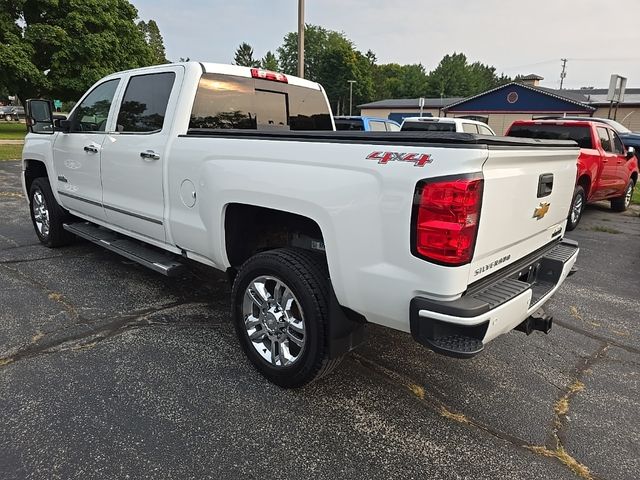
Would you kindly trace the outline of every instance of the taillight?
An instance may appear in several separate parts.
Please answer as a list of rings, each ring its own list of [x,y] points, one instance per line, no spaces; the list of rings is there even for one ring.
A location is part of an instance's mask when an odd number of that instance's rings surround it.
[[[287,79],[286,75],[279,73],[261,69],[257,68],[251,68],[251,74],[253,78],[275,81],[284,83],[288,83],[288,79]]]
[[[419,183],[416,191],[416,203],[413,218],[414,226],[412,249],[414,255],[443,265],[456,266],[469,263],[473,256],[481,208],[483,179],[476,176],[472,177],[444,178],[440,180]]]

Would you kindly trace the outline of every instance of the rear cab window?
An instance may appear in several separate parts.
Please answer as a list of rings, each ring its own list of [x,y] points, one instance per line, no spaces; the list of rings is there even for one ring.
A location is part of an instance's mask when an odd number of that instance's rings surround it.
[[[205,73],[201,77],[191,113],[189,128],[222,129],[278,130],[333,130],[330,112],[322,91],[279,82],[221,74]]]
[[[593,149],[593,143],[591,135],[591,128],[586,125],[571,125],[549,124],[517,124],[512,126],[509,132],[509,136],[513,137],[528,138],[558,140],[574,140],[582,149]]]
[[[364,131],[364,123],[362,119],[348,119],[343,118],[339,119],[334,119],[336,130],[341,131]]]
[[[415,132],[420,131],[443,132],[456,132],[456,127],[455,123],[451,122],[432,122],[426,121],[424,122],[420,121],[418,122],[405,122],[402,126],[401,131],[413,131]]]

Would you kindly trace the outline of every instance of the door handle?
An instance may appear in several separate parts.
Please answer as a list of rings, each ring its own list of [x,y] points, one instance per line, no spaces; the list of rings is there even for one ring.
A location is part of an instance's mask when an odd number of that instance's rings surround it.
[[[89,146],[84,146],[84,151],[90,153],[97,153],[99,152],[98,148],[92,145],[87,145]]]
[[[140,152],[140,157],[144,158],[145,159],[158,160],[160,159],[160,155],[151,150],[147,150],[147,151]]]

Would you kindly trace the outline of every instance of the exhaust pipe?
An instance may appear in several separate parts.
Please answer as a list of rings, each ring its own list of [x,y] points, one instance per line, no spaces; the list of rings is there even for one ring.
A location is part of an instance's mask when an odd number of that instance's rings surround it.
[[[523,332],[527,335],[529,335],[535,330],[548,334],[552,327],[553,317],[546,314],[542,307],[541,307],[514,329]]]

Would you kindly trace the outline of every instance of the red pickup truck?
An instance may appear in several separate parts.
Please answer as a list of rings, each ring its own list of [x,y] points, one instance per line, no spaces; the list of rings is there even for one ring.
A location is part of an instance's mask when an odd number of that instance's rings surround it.
[[[638,161],[633,147],[625,148],[617,133],[607,125],[601,122],[594,122],[585,117],[585,120],[519,120],[514,122],[506,132],[507,136],[526,138],[575,140],[580,147],[575,191],[568,217],[567,230],[573,230],[578,225],[586,203],[609,200],[614,211],[623,211],[627,209],[631,201],[633,190],[638,179]]]

